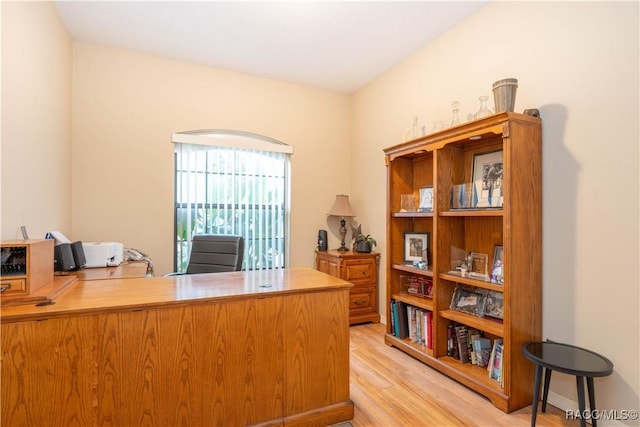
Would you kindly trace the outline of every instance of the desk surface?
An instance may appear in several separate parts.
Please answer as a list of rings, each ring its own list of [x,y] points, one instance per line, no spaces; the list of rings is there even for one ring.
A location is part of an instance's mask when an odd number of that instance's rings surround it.
[[[613,370],[613,364],[609,359],[594,352],[586,349],[566,344],[546,341],[548,342],[533,342],[524,344],[522,348],[524,356],[535,363],[550,369],[569,374],[590,377],[606,376],[611,374]]]
[[[140,278],[145,277],[148,266],[146,262],[125,262],[118,266],[112,267],[86,268],[76,271],[68,273],[74,275],[81,281],[110,279],[119,278]]]
[[[315,291],[338,288],[351,288],[353,284],[310,268],[292,268],[287,269],[167,276],[148,278],[132,278],[79,281],[63,295],[56,299],[54,304],[42,306],[28,305],[15,306],[3,308],[0,314],[0,321],[5,322],[61,317],[89,313],[111,312],[139,308],[150,308],[171,305],[188,304],[198,300],[226,300],[241,299],[254,295],[273,296],[293,293]]]

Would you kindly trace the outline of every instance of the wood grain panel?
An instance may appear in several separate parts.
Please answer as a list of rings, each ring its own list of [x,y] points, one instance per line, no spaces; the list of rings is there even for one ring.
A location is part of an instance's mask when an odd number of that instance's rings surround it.
[[[91,338],[93,331],[91,319],[85,318],[72,318],[34,322],[2,324],[2,368],[1,372],[2,392],[2,424],[8,426],[91,426],[92,382],[92,345]]]
[[[202,395],[207,396],[203,403],[203,418],[211,425],[228,425],[233,422],[242,425],[248,425],[276,418],[282,417],[283,383],[282,370],[284,353],[282,331],[282,298],[266,298],[257,300],[208,305],[196,308],[198,350],[197,355],[201,375]]]
[[[283,356],[281,324],[281,297],[264,299],[203,304],[193,306],[112,314],[100,316],[100,328],[105,334],[98,351],[98,383],[103,385],[99,390],[99,425],[227,425],[241,420],[243,426],[281,417],[283,384],[281,370]],[[263,396],[269,396],[270,401],[265,401]]]
[[[342,381],[349,377],[349,354],[348,345],[349,339],[348,320],[348,290],[338,292],[295,295],[287,298],[285,312],[285,386],[287,390],[284,413],[285,417],[307,412],[334,404],[350,402],[348,381]],[[325,419],[325,426],[333,421]]]

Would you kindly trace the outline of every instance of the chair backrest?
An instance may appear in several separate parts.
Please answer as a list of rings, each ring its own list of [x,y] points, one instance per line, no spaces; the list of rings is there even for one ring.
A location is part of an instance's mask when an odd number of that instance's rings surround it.
[[[186,273],[188,274],[239,271],[242,265],[244,252],[244,238],[241,236],[227,235],[194,235],[192,241],[192,248]]]

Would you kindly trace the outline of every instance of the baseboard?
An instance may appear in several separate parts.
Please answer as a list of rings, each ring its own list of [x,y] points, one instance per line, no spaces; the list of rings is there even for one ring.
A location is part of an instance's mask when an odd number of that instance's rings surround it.
[[[557,408],[563,411],[568,415],[578,412],[578,402],[561,395],[550,390],[549,391],[547,402]],[[606,419],[606,424],[606,425],[610,426],[621,427],[627,427],[627,425],[622,422],[618,420],[614,420]],[[591,424],[591,420],[587,419],[587,423]],[[599,419],[598,422],[605,421],[604,419]],[[538,407],[540,411],[541,401]],[[596,408],[597,406],[597,399],[596,401]]]

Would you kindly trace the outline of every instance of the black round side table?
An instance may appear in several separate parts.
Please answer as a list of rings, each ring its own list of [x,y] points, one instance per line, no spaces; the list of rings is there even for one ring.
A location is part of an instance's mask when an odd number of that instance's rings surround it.
[[[595,394],[593,378],[607,376],[613,372],[613,364],[609,359],[590,350],[566,344],[549,341],[544,342],[531,342],[523,344],[522,351],[525,357],[533,362],[536,366],[534,385],[531,426],[534,427],[536,422],[537,408],[540,392],[540,383],[543,367],[545,371],[544,389],[542,403],[542,412],[545,412],[552,370],[576,376],[578,401],[580,414],[585,414],[584,380],[586,376],[591,414],[595,409]],[[586,417],[580,416],[580,427],[586,426]],[[597,427],[595,418],[592,418],[592,426]]]

